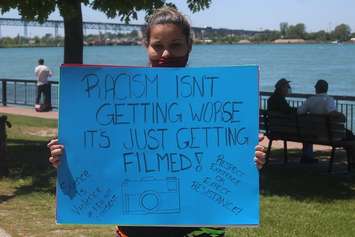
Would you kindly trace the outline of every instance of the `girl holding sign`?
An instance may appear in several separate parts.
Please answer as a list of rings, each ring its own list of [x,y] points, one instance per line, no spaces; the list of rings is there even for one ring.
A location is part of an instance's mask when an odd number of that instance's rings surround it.
[[[164,7],[159,9],[151,16],[147,26],[145,43],[150,67],[185,67],[187,63],[192,46],[191,29],[190,25],[186,18],[179,12],[172,8]],[[214,236],[224,236],[224,230],[222,229],[182,227],[117,227],[117,236],[124,236],[132,237],[151,236],[158,237],[167,236],[171,237],[196,236],[210,236],[210,234]],[[58,139],[53,139],[48,144],[51,154],[49,160],[55,168],[60,164],[60,158],[63,153],[64,146],[58,143]],[[264,147],[258,144],[255,148],[255,163],[259,169],[264,165],[265,159]],[[263,140],[263,136],[259,136],[259,141]]]

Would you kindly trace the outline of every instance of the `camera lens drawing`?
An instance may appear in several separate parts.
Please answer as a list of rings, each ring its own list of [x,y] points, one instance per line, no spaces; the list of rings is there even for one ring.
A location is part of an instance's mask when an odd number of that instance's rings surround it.
[[[123,211],[124,214],[136,214],[140,215],[153,214],[159,214],[180,213],[180,194],[179,181],[177,177],[157,178],[143,178],[139,180],[131,180],[127,179],[122,183]]]
[[[148,210],[152,210],[158,207],[159,203],[159,196],[155,193],[152,191],[147,191],[143,193],[141,197],[141,206],[146,209]]]

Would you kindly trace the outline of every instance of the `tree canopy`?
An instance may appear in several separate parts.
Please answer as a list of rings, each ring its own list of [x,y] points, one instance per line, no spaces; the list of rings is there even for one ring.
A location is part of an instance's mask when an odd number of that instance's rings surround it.
[[[336,39],[340,40],[341,41],[346,41],[350,39],[351,37],[351,29],[348,25],[344,24],[339,24],[341,25],[336,26],[333,33]]]
[[[64,20],[65,35],[64,50],[64,63],[82,63],[83,59],[83,40],[82,17],[81,6],[84,5],[103,12],[110,18],[118,17],[126,22],[132,19],[137,19],[137,12],[142,10],[149,14],[155,9],[166,5],[175,6],[170,1],[162,0],[78,0],[4,0],[0,0],[0,9],[2,14],[12,9],[17,9],[24,20],[31,20],[41,22],[46,21],[51,13],[53,13],[57,7]],[[196,12],[209,7],[212,0],[185,0],[192,12]]]
[[[73,13],[71,7],[73,2],[79,2],[85,6],[89,6],[93,9],[104,12],[110,19],[119,16],[123,20],[127,22],[131,19],[137,19],[137,12],[144,9],[149,14],[155,9],[167,5],[174,6],[174,4],[165,0],[104,0],[106,1],[98,0],[25,0],[27,1],[19,0],[2,0],[0,3],[0,9],[2,14],[12,9],[17,9],[24,20],[32,20],[42,22],[48,19],[48,16],[55,11],[57,6],[60,11],[62,16],[69,16]],[[209,7],[212,0],[186,0],[189,8],[194,12],[202,10]]]

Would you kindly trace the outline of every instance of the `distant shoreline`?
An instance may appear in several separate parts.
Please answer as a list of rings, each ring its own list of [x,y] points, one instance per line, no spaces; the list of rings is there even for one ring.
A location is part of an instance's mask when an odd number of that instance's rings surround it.
[[[232,42],[228,43],[228,42],[224,43],[220,42],[216,43],[208,43],[194,42],[194,45],[297,45],[318,44],[331,44],[338,45],[336,44],[345,45],[355,45],[355,42],[339,42],[335,43],[331,41],[315,41],[293,42],[280,42],[278,43],[266,41],[267,42]],[[1,46],[0,44],[0,49],[11,48],[62,48],[65,46],[61,45],[57,46],[53,45],[27,45],[5,46]],[[108,47],[119,46],[119,47],[126,46],[142,46],[137,44],[135,45],[130,45],[126,44],[128,45],[84,45],[84,47],[103,47],[110,46]]]

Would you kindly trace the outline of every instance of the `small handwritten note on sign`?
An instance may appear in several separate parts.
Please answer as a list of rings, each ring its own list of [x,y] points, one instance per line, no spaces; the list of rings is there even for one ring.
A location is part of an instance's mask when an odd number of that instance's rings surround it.
[[[59,140],[66,148],[58,171],[57,192],[57,223],[66,223],[109,224],[161,226],[212,226],[255,225],[259,224],[259,211],[258,172],[253,159],[258,138],[258,66],[187,68],[141,68],[85,65],[79,66],[65,65],[61,67],[59,122]]]

